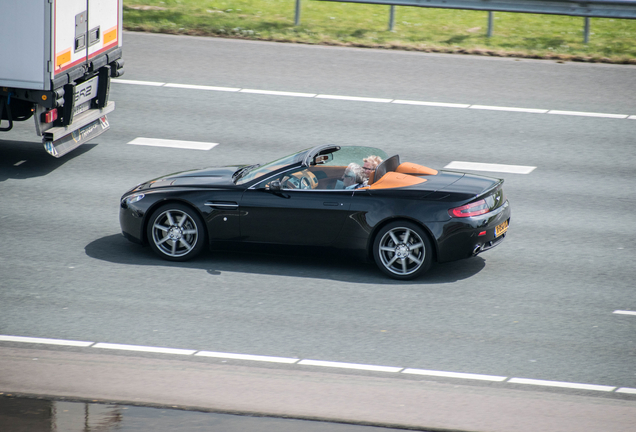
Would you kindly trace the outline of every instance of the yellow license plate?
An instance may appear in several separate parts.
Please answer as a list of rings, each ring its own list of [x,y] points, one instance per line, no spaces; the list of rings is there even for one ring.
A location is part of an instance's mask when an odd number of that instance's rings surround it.
[[[500,224],[495,227],[495,231],[496,237],[498,237],[502,235],[506,232],[508,228],[509,223],[506,219],[506,221]]]

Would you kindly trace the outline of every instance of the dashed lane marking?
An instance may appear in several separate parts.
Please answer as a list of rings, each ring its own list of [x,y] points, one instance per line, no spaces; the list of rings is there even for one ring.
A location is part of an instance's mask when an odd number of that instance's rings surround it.
[[[171,85],[165,83],[159,82],[146,81],[130,80],[121,79],[117,79],[115,80],[111,80],[111,82],[115,82],[123,84],[137,85],[148,86],[158,86],[156,87],[165,86],[169,86]]]
[[[425,106],[442,107],[453,108],[468,108],[472,105],[466,104],[449,103],[435,102],[417,101],[409,100],[392,100],[394,101],[391,103],[398,104],[414,105]]]
[[[0,341],[14,342],[25,343],[32,343],[54,345],[68,346],[83,347],[88,347],[92,346],[95,342],[82,341],[68,340],[54,339],[42,338],[24,337],[16,336],[0,335]]]
[[[392,99],[377,98],[363,97],[348,96],[332,95],[326,95],[320,94],[315,96],[318,99],[325,99],[340,100],[353,101],[364,102],[385,103],[391,103]]]
[[[300,360],[297,358],[290,358],[270,356],[253,355],[241,354],[229,353],[206,351],[200,351],[195,354],[195,356],[211,357],[242,360],[255,361],[269,362],[291,364],[297,363]]]
[[[289,96],[293,97],[297,97],[312,98],[317,96],[316,94],[308,93],[291,92],[281,91],[258,90],[256,89],[241,89],[240,92],[245,93],[257,94],[268,95]]]
[[[541,109],[524,108],[506,107],[492,106],[476,105],[472,105],[468,107],[471,109],[489,110],[498,111],[505,111],[518,112],[533,113],[544,114],[550,111],[549,110]]]
[[[438,102],[404,100],[394,99],[337,95],[319,94],[296,92],[250,89],[237,88],[233,87],[207,86],[132,80],[118,79],[114,79],[110,82],[132,85],[177,88],[199,90],[229,92],[237,92],[266,95],[283,96],[350,101],[362,102],[385,103],[391,103],[405,105],[413,105],[437,107],[485,110],[523,113],[544,114],[621,119],[636,119],[636,115],[608,113],[601,113],[577,111],[569,111],[516,107],[494,106],[471,104],[448,103]]]
[[[163,147],[186,149],[205,150],[209,150],[219,144],[217,143],[199,142],[189,141],[160,139],[138,137],[128,143],[128,144],[135,145]]]
[[[221,358],[252,361],[294,364],[305,366],[313,366],[360,370],[391,373],[399,373],[459,379],[477,380],[527,385],[609,392],[628,394],[636,394],[636,388],[610,386],[602,385],[520,378],[511,378],[500,376],[419,369],[351,363],[280,357],[193,350],[146,346],[70,340],[0,335],[0,341],[11,342],[93,348],[151,353]]]
[[[609,392],[613,391],[617,388],[613,386],[596,385],[590,384],[575,383],[554,381],[532,379],[518,378],[511,378],[506,382],[514,384],[523,384],[539,386],[566,388],[585,390],[602,391]]]
[[[97,343],[91,347],[94,348],[117,350],[121,350],[140,352],[161,353],[166,354],[187,355],[191,355],[197,352],[196,350],[179,349],[159,347],[140,346],[134,345],[117,344],[107,343]]]
[[[617,310],[616,310],[612,313],[616,314],[629,315],[631,315],[636,316],[636,311]]]
[[[510,165],[498,164],[480,163],[456,161],[453,161],[444,167],[446,169],[469,170],[478,171],[483,171],[507,173],[520,174],[529,174],[537,167],[531,166]]]
[[[500,382],[504,381],[508,378],[503,376],[498,376],[478,374],[463,373],[440,371],[433,370],[415,369],[404,369],[402,372],[406,374],[412,374],[430,376],[443,377],[464,379],[477,380]]]
[[[233,92],[237,92],[241,90],[240,88],[230,88],[226,87],[206,86],[198,85],[176,84],[166,84],[163,86],[171,88],[191,89],[211,91]]]
[[[350,363],[327,361],[312,360],[306,359],[298,362],[299,365],[313,366],[326,367],[338,368],[351,369],[373,371],[395,373],[400,372],[403,368],[398,367],[382,366],[371,365]]]
[[[561,115],[576,116],[597,117],[608,118],[612,118],[623,119],[628,118],[631,116],[620,114],[594,113],[590,112],[567,111],[551,110],[547,114]]]

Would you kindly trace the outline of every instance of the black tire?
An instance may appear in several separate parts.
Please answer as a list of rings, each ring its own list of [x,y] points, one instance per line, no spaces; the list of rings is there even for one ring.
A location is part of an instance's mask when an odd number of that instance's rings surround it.
[[[203,221],[197,212],[185,205],[177,203],[171,203],[162,206],[155,210],[148,221],[147,236],[150,246],[155,253],[162,258],[171,261],[184,261],[194,258],[201,252],[205,245],[206,231]]]
[[[392,278],[400,280],[409,280],[417,278],[426,272],[432,264],[433,254],[431,242],[428,236],[421,227],[411,222],[405,221],[396,221],[388,224],[379,231],[374,239],[373,250],[374,260],[381,271]]]

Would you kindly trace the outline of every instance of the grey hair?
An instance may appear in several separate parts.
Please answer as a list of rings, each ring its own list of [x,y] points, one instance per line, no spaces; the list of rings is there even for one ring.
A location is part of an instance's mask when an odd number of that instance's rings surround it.
[[[363,163],[368,163],[372,165],[372,168],[377,168],[377,166],[381,164],[383,161],[381,157],[375,155],[371,155],[363,159]]]
[[[358,183],[363,183],[364,181],[364,173],[361,166],[355,163],[350,163],[345,170],[345,173],[349,172],[353,172],[355,176],[355,182]]]

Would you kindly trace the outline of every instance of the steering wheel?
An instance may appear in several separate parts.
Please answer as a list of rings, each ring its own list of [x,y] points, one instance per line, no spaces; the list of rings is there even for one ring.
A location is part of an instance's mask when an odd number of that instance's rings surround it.
[[[311,182],[307,177],[303,176],[301,176],[299,184],[300,182],[299,188],[302,189],[312,189]]]
[[[298,172],[288,177],[284,182],[285,186],[290,189],[303,189],[305,190],[314,188],[314,186],[317,182],[313,173],[309,172],[302,173]]]

